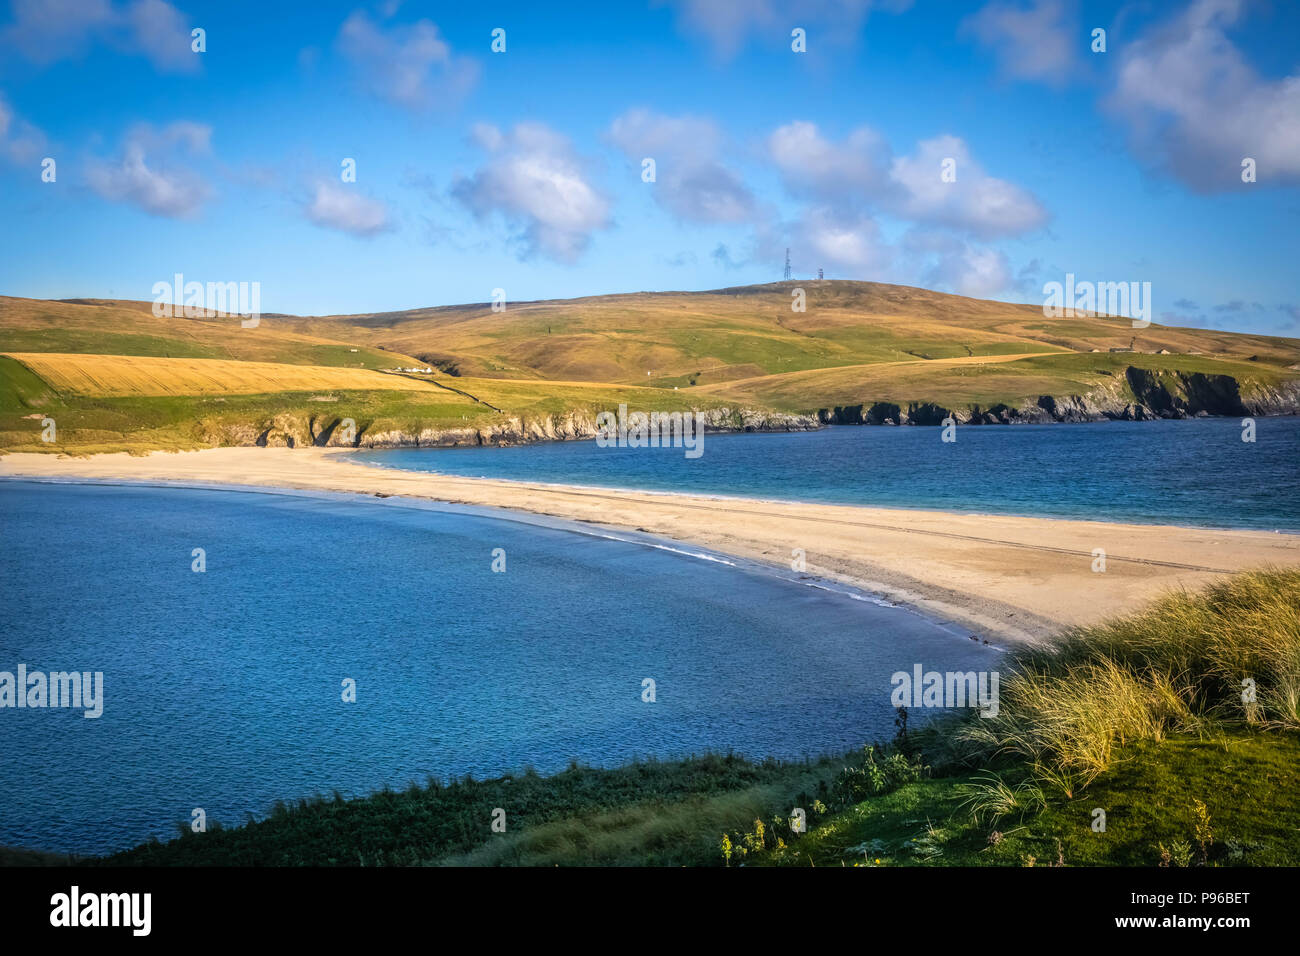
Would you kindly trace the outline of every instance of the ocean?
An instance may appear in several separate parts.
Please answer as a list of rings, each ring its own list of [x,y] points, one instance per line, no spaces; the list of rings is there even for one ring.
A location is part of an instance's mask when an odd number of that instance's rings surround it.
[[[355,453],[356,460],[388,467],[517,480],[830,503],[1300,532],[1300,417],[1256,418],[1254,442],[1243,442],[1241,420],[1221,418],[1085,424],[957,427],[954,442],[943,443],[939,427],[840,426],[814,432],[707,434],[699,458],[687,458],[681,448],[599,448],[594,441],[550,443],[530,446],[368,450]]]
[[[1000,649],[972,642],[960,631],[862,594],[647,537],[398,498],[140,486],[7,481],[0,484],[1,671],[102,673],[102,716],[87,719],[79,709],[0,708],[0,844],[97,854],[172,835],[197,807],[227,826],[266,814],[276,802],[338,791],[349,797],[454,776],[561,770],[572,760],[605,767],[640,757],[674,757],[713,751],[788,758],[841,753],[894,734],[890,676],[899,669],[996,670]]]

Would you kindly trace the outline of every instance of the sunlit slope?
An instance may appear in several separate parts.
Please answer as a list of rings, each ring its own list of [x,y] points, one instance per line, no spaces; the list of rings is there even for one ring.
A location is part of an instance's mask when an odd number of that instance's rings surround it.
[[[450,405],[479,404],[504,414],[559,413],[572,408],[613,408],[624,402],[634,409],[684,407],[686,396],[670,390],[604,383],[526,381],[469,377],[405,375],[358,369],[220,360],[64,353],[0,353],[4,357],[23,366],[34,391],[39,394],[97,398],[184,396],[263,395],[278,393],[391,391],[425,395],[431,392]],[[706,397],[699,404],[706,406],[722,404]],[[13,378],[12,365],[2,365],[0,369]]]
[[[364,368],[379,368],[416,364],[413,357],[390,354],[366,344],[297,333],[268,315],[263,317],[256,328],[242,328],[238,316],[218,316],[210,318],[162,317],[152,315],[152,303],[99,300],[51,301],[0,296],[0,352],[50,352],[202,358]]]
[[[996,356],[862,365],[773,375],[702,386],[692,392],[734,402],[759,404],[782,411],[799,412],[829,407],[887,402],[903,405],[924,402],[952,408],[975,404],[986,408],[1000,403],[1016,408],[1041,396],[1065,397],[1089,394],[1097,389],[1124,382],[1127,368],[1232,376],[1239,384],[1243,395],[1251,395],[1259,388],[1274,388],[1296,376],[1296,372],[1261,363],[1192,355],[1159,355],[1124,353],[1056,353],[1037,356]]]
[[[49,353],[0,353],[0,449],[51,452],[143,451],[229,444],[328,444],[336,427],[347,418],[355,424],[357,439],[404,443],[429,440],[435,432],[459,432],[454,441],[474,443],[479,429],[492,440],[507,441],[564,436],[567,422],[592,420],[597,413],[626,404],[634,410],[682,410],[720,406],[725,399],[673,390],[599,383],[564,383],[390,374],[368,370],[220,360]],[[49,420],[58,424],[54,442],[43,439]]]
[[[497,313],[486,303],[388,313],[281,320],[297,332],[380,345],[470,375],[620,382],[661,385],[702,385],[806,370],[971,356],[1102,350],[1134,344],[1140,352],[1197,353],[1287,367],[1300,361],[1300,343],[1294,339],[1158,326],[1135,330],[1126,318],[1046,318],[1039,306],[985,301],[909,287],[845,281],[770,284],[696,293],[643,293],[508,304]],[[790,307],[794,288],[805,290],[806,312],[794,312]]]
[[[47,301],[0,297],[0,357],[0,387],[0,446],[30,447],[46,414],[58,410],[60,441],[80,446],[183,447],[289,434],[289,423],[351,417],[370,434],[426,435],[439,429],[481,428],[503,442],[574,434],[577,422],[624,403],[639,410],[725,407],[762,416],[772,411],[810,415],[844,406],[847,415],[822,414],[822,420],[854,420],[852,408],[880,403],[966,409],[1052,407],[1039,399],[1085,396],[1088,415],[1126,415],[1131,404],[1160,408],[1166,388],[1194,413],[1234,414],[1239,395],[1270,414],[1294,408],[1300,376],[1300,340],[1153,325],[1136,331],[1126,318],[1046,318],[1039,306],[1009,304],[868,282],[807,281],[688,293],[640,293],[552,301],[451,306],[402,312],[314,317],[263,315],[257,328],[242,328],[238,317],[154,317],[151,303],[98,300]],[[418,365],[436,369],[429,375],[381,371]],[[790,309],[796,288],[805,294],[805,312]]]
[[[66,394],[97,397],[188,395],[240,395],[336,389],[355,390],[432,391],[439,387],[404,376],[363,369],[216,359],[62,353],[10,353],[2,353],[22,363],[52,388]]]

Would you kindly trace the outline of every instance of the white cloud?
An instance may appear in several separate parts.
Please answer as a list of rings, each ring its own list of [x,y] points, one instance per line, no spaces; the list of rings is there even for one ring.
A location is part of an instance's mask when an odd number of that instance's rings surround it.
[[[0,33],[6,46],[15,47],[30,61],[43,64],[83,54],[91,43],[93,36],[111,28],[117,16],[109,0],[12,0],[12,21]]]
[[[1004,73],[1017,78],[1040,80],[1054,86],[1064,85],[1079,67],[1079,45],[1084,39],[1077,24],[1072,23],[1063,0],[1032,0],[1028,4],[1001,2],[990,3],[961,24],[960,33],[973,37],[995,54]]]
[[[754,36],[774,37],[781,43],[789,42],[789,31],[796,25],[812,31],[821,30],[810,42],[841,43],[856,36],[873,8],[896,13],[910,6],[910,0],[774,0],[661,0],[676,9],[679,29],[685,33],[704,36],[719,56],[730,59]]]
[[[201,123],[181,120],[173,122],[161,128],[156,128],[149,124],[143,123],[133,125],[128,132],[127,139],[148,151],[153,152],[179,147],[185,151],[195,155],[207,154],[210,150],[212,127]]]
[[[845,207],[874,206],[887,213],[922,224],[947,226],[985,237],[1023,234],[1044,225],[1049,217],[1034,195],[1013,184],[986,174],[961,138],[947,135],[921,141],[911,156],[893,156],[883,138],[869,128],[859,128],[839,144],[824,138],[813,123],[797,122],[778,128],[768,139],[768,150],[790,193]],[[941,175],[944,160],[955,161],[956,181],[946,183]]]
[[[356,187],[327,181],[316,182],[312,198],[304,207],[304,214],[315,224],[361,236],[372,236],[390,228],[390,217],[388,208],[382,201],[368,197],[358,192]]]
[[[739,176],[715,158],[723,138],[711,120],[689,116],[671,117],[636,108],[620,116],[611,125],[609,137],[638,168],[645,157],[655,159],[657,180],[650,186],[656,199],[680,220],[705,223],[738,223],[751,220],[756,212],[754,197]]]
[[[834,271],[847,273],[851,278],[870,279],[886,274],[894,265],[895,251],[882,237],[878,224],[868,216],[817,205],[806,211],[791,229],[792,241],[801,261],[808,264],[808,268],[830,266]]]
[[[160,70],[171,72],[191,72],[198,69],[201,55],[192,50],[191,26],[180,11],[163,0],[135,0],[124,9],[123,14],[134,50],[145,56]]]
[[[1004,253],[991,247],[974,245],[948,234],[919,229],[910,231],[903,239],[902,246],[922,284],[936,288],[946,288],[959,294],[980,298],[987,298],[1015,285],[1009,260]]]
[[[0,154],[18,165],[33,162],[42,156],[46,148],[46,137],[39,129],[16,115],[1,93],[0,96]]]
[[[408,108],[422,110],[458,101],[477,82],[479,67],[475,60],[454,55],[449,44],[442,38],[436,25],[425,18],[409,25],[395,25],[385,28],[376,23],[363,11],[356,11],[343,23],[338,40],[340,49],[353,64],[367,86],[376,95]]]
[[[524,256],[540,254],[562,262],[574,262],[586,248],[594,232],[609,225],[609,203],[591,183],[567,139],[540,123],[521,123],[507,133],[485,124],[475,128],[474,139],[491,154],[488,162],[470,177],[457,179],[451,193],[481,219],[498,213],[518,230]]]
[[[769,137],[768,146],[771,158],[783,175],[788,189],[794,194],[839,200],[848,190],[876,196],[882,195],[888,185],[889,146],[873,129],[863,127],[851,132],[842,145],[833,144],[822,137],[815,124],[805,121],[795,121],[779,128]]]
[[[200,56],[191,50],[191,25],[184,14],[164,0],[134,0],[116,5],[109,0],[13,0],[13,21],[0,32],[0,43],[15,49],[29,61],[44,64],[82,56],[96,43],[104,43],[127,54],[144,56],[161,72],[192,72],[200,69]]]
[[[1241,161],[1248,156],[1257,162],[1259,184],[1300,182],[1300,73],[1272,81],[1259,75],[1227,36],[1225,30],[1238,19],[1242,6],[1239,0],[1201,0],[1122,50],[1118,81],[1108,105],[1128,123],[1136,153],[1200,191],[1216,191],[1241,187]]]
[[[712,158],[720,148],[722,137],[715,123],[707,118],[688,116],[671,117],[642,109],[633,109],[616,118],[612,124],[609,133],[611,140],[631,158],[639,158],[645,155],[667,155],[697,161]]]
[[[891,163],[890,180],[900,188],[886,199],[898,214],[916,221],[947,225],[983,236],[1023,234],[1044,225],[1047,220],[1046,211],[1033,195],[1012,183],[988,175],[972,157],[964,141],[950,134],[919,142],[913,156],[895,158]],[[940,174],[943,162],[954,160],[956,182],[944,182]]]
[[[211,131],[209,127],[189,122],[178,122],[158,130],[143,124],[135,127],[127,134],[120,158],[111,161],[91,160],[87,166],[87,182],[91,189],[103,198],[133,204],[153,215],[175,218],[194,218],[211,194],[211,188],[195,171],[180,164],[176,159],[181,152],[195,154],[207,151]],[[165,168],[156,162],[152,167],[147,159],[150,153],[166,158]]]
[[[782,243],[789,241],[796,270],[809,274],[822,267],[832,276],[924,286],[976,297],[989,297],[1017,285],[1007,256],[998,249],[970,242],[943,230],[912,228],[896,243],[886,239],[878,223],[867,214],[848,210],[841,206],[812,205],[781,232]],[[776,233],[766,234],[763,248],[766,258],[774,259],[785,251]]]

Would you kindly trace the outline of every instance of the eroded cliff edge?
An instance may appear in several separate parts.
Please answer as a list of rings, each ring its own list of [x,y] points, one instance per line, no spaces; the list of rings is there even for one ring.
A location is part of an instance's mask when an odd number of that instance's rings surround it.
[[[1236,378],[1226,375],[1143,369],[1131,366],[1112,381],[1085,394],[1065,396],[1045,395],[1017,407],[999,403],[986,407],[977,404],[949,407],[933,403],[902,404],[879,402],[820,409],[818,417],[823,424],[912,425],[938,425],[950,416],[957,424],[990,424],[1083,422],[1113,420],[1136,421],[1215,416],[1263,416],[1300,414],[1300,380],[1276,386],[1255,385],[1244,391]]]
[[[1116,420],[1135,421],[1213,416],[1263,416],[1300,414],[1300,380],[1269,386],[1253,384],[1245,390],[1234,376],[1144,369],[1130,366],[1105,384],[1083,395],[1045,396],[1016,407],[1004,404],[949,406],[933,403],[898,404],[885,401],[823,408],[816,414],[787,414],[748,408],[714,408],[700,411],[708,430],[719,432],[811,431],[825,425],[939,425],[950,416],[958,424],[1025,424]],[[462,427],[427,427],[414,423],[357,420],[351,430],[342,428],[343,418],[336,414],[280,413],[264,421],[235,424],[203,421],[198,424],[196,439],[211,445],[327,446],[372,448],[513,445],[545,441],[590,439],[597,435],[595,411],[576,410],[548,416],[504,416],[488,424]]]
[[[596,413],[587,410],[542,416],[502,416],[500,420],[476,427],[428,427],[359,420],[350,434],[341,427],[342,419],[336,415],[279,414],[264,422],[239,425],[200,423],[200,440],[216,445],[307,446],[379,448],[414,447],[449,447],[483,445],[505,446],[537,442],[589,439],[597,436]],[[792,415],[745,408],[718,408],[699,411],[709,432],[800,431],[819,429],[822,424],[815,415]]]

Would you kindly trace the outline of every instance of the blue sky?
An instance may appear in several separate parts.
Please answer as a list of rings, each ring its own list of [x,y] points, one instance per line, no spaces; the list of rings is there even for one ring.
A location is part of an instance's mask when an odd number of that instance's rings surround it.
[[[259,281],[263,311],[309,314],[386,310],[489,299],[495,287],[517,300],[644,290],[705,289],[779,279],[788,246],[795,274],[899,282],[1011,301],[1042,302],[1045,281],[1150,281],[1157,322],[1300,335],[1300,4],[1225,0],[1184,3],[1000,0],[984,3],[889,0],[670,0],[647,3],[168,3],[163,0],[15,0],[0,16],[0,292],[18,296],[152,298],[152,286],[180,271],[191,281]],[[1242,182],[1243,158],[1255,159],[1256,182]],[[793,29],[806,31],[806,53],[791,50]],[[345,158],[356,160],[356,183],[340,178]],[[192,52],[192,29],[205,30],[206,51]],[[1106,52],[1092,52],[1094,28],[1105,29]],[[655,181],[643,182],[642,159],[655,159]],[[495,28],[505,30],[505,52],[490,50]],[[54,159],[55,181],[42,181],[44,159]]]

